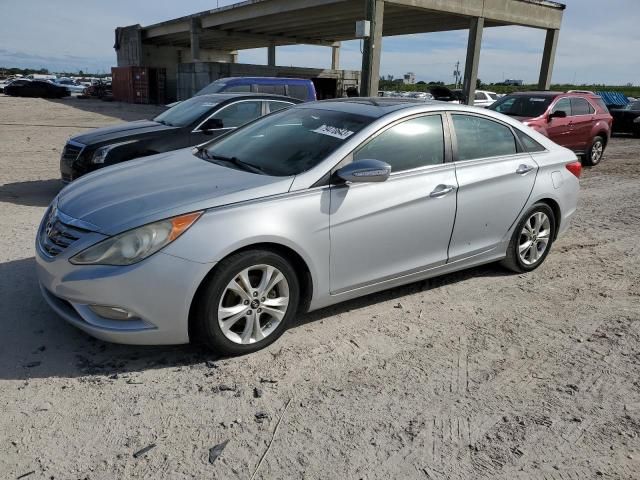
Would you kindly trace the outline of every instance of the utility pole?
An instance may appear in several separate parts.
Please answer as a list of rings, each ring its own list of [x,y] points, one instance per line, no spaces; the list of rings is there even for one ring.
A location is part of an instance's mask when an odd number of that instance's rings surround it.
[[[460,66],[460,62],[458,60],[455,65],[455,71],[454,69],[453,75],[455,79],[455,88],[457,89],[459,86],[461,78]]]

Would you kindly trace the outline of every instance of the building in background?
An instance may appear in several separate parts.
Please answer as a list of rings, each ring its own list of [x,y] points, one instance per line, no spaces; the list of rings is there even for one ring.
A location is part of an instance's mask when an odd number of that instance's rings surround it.
[[[410,85],[414,85],[416,82],[416,77],[415,73],[411,72],[404,74],[404,84]]]

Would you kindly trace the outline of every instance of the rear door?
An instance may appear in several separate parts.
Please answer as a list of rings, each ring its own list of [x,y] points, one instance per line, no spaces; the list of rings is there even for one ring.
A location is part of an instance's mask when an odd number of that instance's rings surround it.
[[[569,98],[559,98],[552,107],[550,113],[554,113],[558,111],[564,111],[566,114],[566,118],[550,118],[546,129],[548,137],[557,144],[571,149],[575,143],[572,130],[572,125],[573,121],[571,117],[572,113],[571,108],[571,103]]]
[[[594,125],[595,115],[595,110],[586,99],[578,97],[571,98],[572,120],[572,133],[574,148],[584,151],[588,148],[591,142],[592,126]]]
[[[451,114],[454,134],[454,156],[458,184],[456,220],[449,249],[449,262],[491,251],[497,247],[520,214],[528,199],[533,187],[537,171],[537,166],[529,154],[521,152],[511,127],[507,125],[480,115],[470,114]]]
[[[374,159],[386,162],[392,166],[391,178],[381,183],[360,183],[331,185],[330,222],[331,253],[330,257],[331,293],[336,294],[417,272],[446,263],[448,245],[454,221],[456,204],[455,190],[457,186],[453,164],[445,161],[449,151],[449,137],[443,126],[443,117],[439,114],[430,114],[400,121],[384,130],[359,147],[352,155],[353,160]]]

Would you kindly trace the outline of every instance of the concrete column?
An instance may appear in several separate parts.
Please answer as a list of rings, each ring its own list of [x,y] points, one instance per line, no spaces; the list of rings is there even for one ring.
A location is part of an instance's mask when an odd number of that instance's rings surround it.
[[[371,26],[370,37],[364,40],[363,45],[362,70],[361,78],[360,95],[364,97],[373,96],[377,96],[378,86],[379,86],[380,64],[382,45],[382,36],[384,12],[384,0],[366,0],[366,20],[371,21]]]
[[[268,48],[268,66],[276,66],[276,48],[275,44],[272,43]]]
[[[479,17],[471,19],[468,41],[464,78],[463,92],[467,105],[473,105],[475,96],[476,86],[478,75],[478,69],[484,23],[484,17]]]
[[[231,59],[230,63],[238,63],[238,50],[230,52],[230,55]]]
[[[538,88],[541,90],[549,90],[551,85],[551,81],[559,34],[559,30],[555,29],[548,29],[546,35],[544,50],[540,73]]]
[[[192,18],[190,26],[190,40],[191,54],[192,62],[196,62],[199,61],[200,53],[200,42],[201,24],[199,18]]]
[[[331,68],[332,70],[336,70],[340,68],[340,49],[341,47],[340,42],[335,42],[337,43],[332,46],[332,57]]]

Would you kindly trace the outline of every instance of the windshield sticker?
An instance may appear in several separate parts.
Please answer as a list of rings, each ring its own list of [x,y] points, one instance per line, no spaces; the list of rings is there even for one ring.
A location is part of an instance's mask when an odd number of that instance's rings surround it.
[[[313,132],[334,137],[343,140],[345,140],[355,133],[349,130],[323,124],[323,125],[313,131]]]

